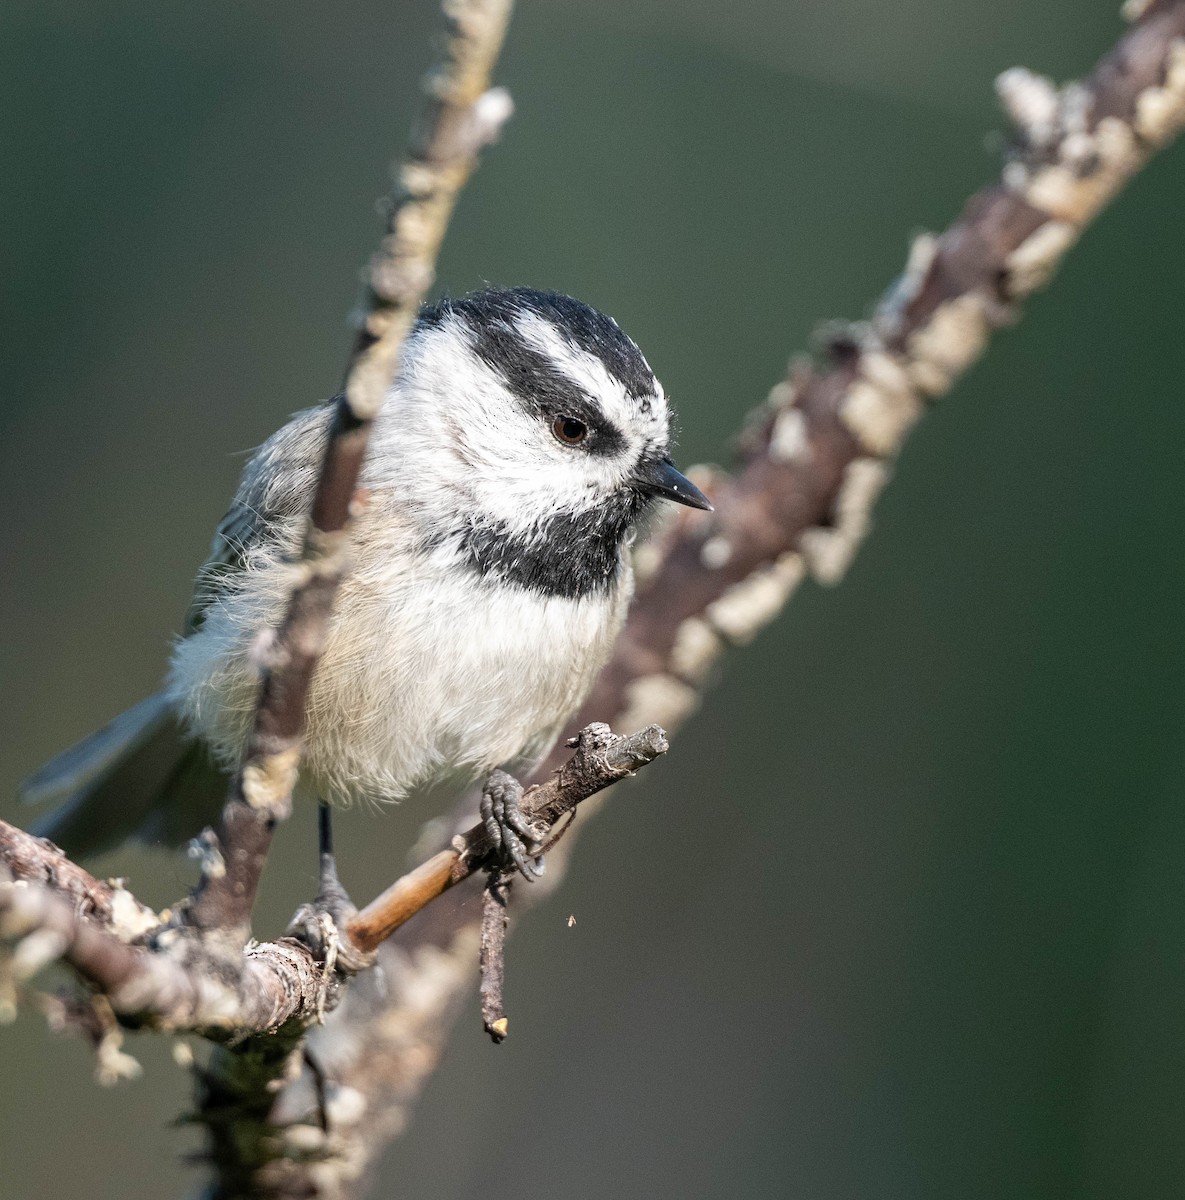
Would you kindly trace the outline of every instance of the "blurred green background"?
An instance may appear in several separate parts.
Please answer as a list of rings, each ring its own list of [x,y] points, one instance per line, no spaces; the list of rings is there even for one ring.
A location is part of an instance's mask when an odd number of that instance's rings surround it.
[[[564,890],[522,923],[511,948],[512,1041],[492,1049],[470,1004],[406,1137],[389,1155],[375,1194],[501,1200],[554,1196],[781,1197],[821,1200],[1179,1197],[1185,1172],[1185,646],[1184,533],[1183,145],[1153,164],[1075,252],[1058,281],[911,438],[870,540],[838,590],[807,587],[753,649],[730,658],[705,708],[659,764],[589,825]],[[155,687],[199,563],[248,450],[293,411],[335,389],[388,158],[402,144],[436,25],[434,4],[8,2],[0,13],[0,137],[3,587],[0,597],[0,815],[26,820],[11,798],[23,773]],[[728,437],[823,317],[861,317],[902,264],[909,233],[942,226],[994,170],[992,76],[1017,62],[1062,78],[1082,73],[1120,32],[1116,5],[1059,0],[744,0],[523,0],[498,77],[513,90],[519,113],[465,196],[441,262],[440,285],[456,294],[487,280],[563,288],[612,312],[643,346],[681,411],[681,461],[725,460]],[[91,1055],[28,1012],[0,1035],[0,1197],[136,1200],[185,1194],[197,1177],[179,1161],[195,1139],[167,1124],[186,1104],[189,1082],[157,1042],[133,1042],[146,1076],[114,1093],[91,1084]],[[359,892],[401,866],[420,814],[353,813],[338,821]],[[306,812],[283,831],[260,924],[270,934],[312,886],[312,825]],[[105,862],[158,904],[179,893],[189,874],[185,860],[140,851]]]

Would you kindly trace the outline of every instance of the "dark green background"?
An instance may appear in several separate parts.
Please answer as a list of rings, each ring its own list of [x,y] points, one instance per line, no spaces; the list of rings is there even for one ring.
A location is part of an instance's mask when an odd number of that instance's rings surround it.
[[[512,1041],[492,1049],[470,1008],[376,1194],[441,1198],[656,1196],[892,1200],[1179,1197],[1185,1172],[1185,717],[1182,283],[1185,146],[1156,161],[1075,252],[1053,289],[912,436],[869,543],[838,590],[807,587],[753,649],[730,658],[705,708],[656,767],[589,826],[564,891],[524,922],[511,947]],[[0,15],[0,279],[2,590],[0,597],[1,813],[13,816],[15,782],[44,758],[155,687],[209,536],[249,449],[293,411],[336,387],[387,158],[402,143],[435,23],[432,4],[9,2]],[[456,293],[488,280],[564,288],[614,313],[643,346],[681,410],[681,460],[724,459],[727,438],[823,317],[860,317],[902,264],[909,233],[942,226],[994,168],[992,76],[1017,61],[1063,78],[1084,71],[1120,31],[1113,5],[1067,0],[818,0],[526,2],[517,15],[499,77],[513,89],[519,113],[465,196],[441,263],[441,285]],[[90,1053],[28,1012],[0,1035],[0,1196],[157,1200],[194,1184],[178,1157],[194,1140],[166,1124],[185,1105],[188,1081],[157,1042],[133,1043],[146,1077],[113,1093],[92,1086]],[[348,878],[362,894],[401,866],[418,814],[344,817]],[[312,885],[309,814],[283,830],[261,922],[270,933]],[[185,861],[139,852],[105,863],[158,903],[184,888]]]

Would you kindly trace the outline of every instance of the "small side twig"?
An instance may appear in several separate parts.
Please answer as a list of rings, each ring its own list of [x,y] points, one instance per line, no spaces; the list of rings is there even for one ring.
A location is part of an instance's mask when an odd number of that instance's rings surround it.
[[[147,911],[118,901],[118,890],[93,878],[52,845],[0,822],[0,935],[15,946],[0,974],[11,983],[21,983],[54,959],[66,962],[108,1000],[114,1013],[126,1022],[176,1031],[196,1031],[237,1040],[320,1023],[337,998],[340,974],[351,974],[365,964],[375,948],[395,928],[435,897],[481,868],[493,850],[480,823],[455,840],[456,845],[409,874],[346,923],[344,934],[326,912],[304,905],[293,919],[289,937],[251,945],[243,955],[227,956],[221,943],[186,937],[183,931],[153,920],[145,929],[137,924]],[[663,754],[669,746],[661,729],[652,726],[629,737],[616,737],[605,725],[592,725],[579,735],[574,754],[548,782],[528,792],[523,803],[527,815],[550,826],[584,800]],[[66,880],[61,891],[39,877]]]
[[[483,895],[480,949],[480,995],[483,1027],[497,1045],[508,1037],[508,1019],[506,1015],[503,995],[505,974],[505,944],[508,921],[508,906],[514,882],[514,876],[503,874],[499,868],[494,868],[490,873]]]
[[[529,790],[523,798],[523,812],[529,821],[549,828],[586,799],[651,762],[670,748],[664,731],[655,724],[626,737],[614,735],[606,724],[593,722],[567,744],[577,750],[549,780]],[[481,868],[494,849],[480,821],[454,840],[452,845],[397,881],[348,921],[345,935],[360,952],[370,953],[425,905]]]

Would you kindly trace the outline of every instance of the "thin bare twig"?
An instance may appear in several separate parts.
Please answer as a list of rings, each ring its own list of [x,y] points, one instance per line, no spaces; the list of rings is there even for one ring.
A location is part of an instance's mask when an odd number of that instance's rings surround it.
[[[655,724],[625,738],[612,733],[607,724],[593,722],[565,744],[576,752],[560,765],[551,779],[529,790],[523,798],[523,811],[528,820],[550,828],[583,801],[631,774],[666,752],[669,747],[664,731]],[[493,848],[480,821],[454,840],[452,845],[397,881],[347,922],[346,935],[361,954],[373,952],[383,941],[433,899],[470,876],[484,864]]]
[[[68,963],[109,1001],[114,1014],[141,1027],[200,1032],[216,1039],[232,1038],[237,1048],[207,1070],[205,1096],[218,1098],[218,1121],[223,1122],[229,1092],[258,1103],[250,1085],[225,1078],[241,1065],[255,1081],[260,1073],[259,1057],[245,1041],[253,1035],[283,1032],[288,1050],[294,1049],[307,1026],[321,1021],[338,1000],[341,983],[335,962],[348,972],[368,960],[374,949],[416,911],[481,868],[493,850],[480,823],[455,839],[455,844],[397,882],[361,912],[341,932],[311,905],[299,910],[286,938],[251,945],[243,955],[227,956],[222,945],[188,937],[139,904],[120,887],[97,880],[72,862],[56,846],[0,822],[0,858],[11,878],[0,880],[0,936],[18,946],[8,973],[18,982],[56,958]],[[524,813],[549,828],[588,798],[664,754],[668,745],[662,730],[653,726],[628,737],[617,737],[605,725],[593,723],[575,739],[575,752],[549,780],[525,794]],[[281,1061],[271,1052],[263,1058],[279,1067]]]
[[[508,921],[508,906],[514,883],[513,876],[504,875],[496,867],[490,874],[483,893],[481,932],[479,955],[481,1008],[484,1028],[495,1043],[501,1043],[508,1035],[508,1023],[503,996],[505,973],[505,944]]]

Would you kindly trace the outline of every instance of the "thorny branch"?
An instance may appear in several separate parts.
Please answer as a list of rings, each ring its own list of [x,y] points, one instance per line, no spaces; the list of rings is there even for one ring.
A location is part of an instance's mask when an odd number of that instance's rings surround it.
[[[470,984],[480,922],[475,906],[440,900],[378,948],[386,989],[368,972],[345,991],[342,1003],[308,1039],[309,1070],[274,1097],[272,1091],[307,1025],[333,1005],[325,963],[334,950],[305,923],[299,936],[238,952],[274,821],[285,814],[299,751],[303,698],[342,563],[343,535],[367,434],[406,329],[431,278],[433,256],[458,187],[509,110],[504,94],[484,91],[510,3],[448,0],[453,27],[449,68],[434,80],[427,130],[403,174],[384,247],[371,269],[368,314],[349,374],[306,543],[304,584],[280,633],[252,744],[198,899],[185,916],[192,927],[227,932],[236,954],[203,959],[169,945],[206,946],[160,925],[122,889],[92,879],[45,844],[0,826],[0,860],[17,879],[0,882],[0,932],[18,945],[9,970],[23,978],[40,964],[62,956],[100,986],[114,1010],[163,1026],[241,1032],[287,1025],[280,1039],[249,1039],[244,1052],[216,1057],[204,1074],[202,1118],[210,1131],[218,1195],[357,1196],[383,1145],[399,1132],[444,1043],[451,1016]],[[1046,282],[1088,223],[1136,171],[1185,124],[1185,0],[1127,0],[1130,30],[1084,81],[1060,88],[1023,70],[1008,71],[997,84],[1016,139],[998,181],[973,196],[947,232],[915,241],[904,275],[886,295],[872,321],[831,338],[825,365],[796,368],[748,423],[737,473],[702,472],[698,480],[716,503],[715,515],[679,514],[639,555],[639,590],[625,632],[576,724],[607,717],[620,727],[679,724],[697,703],[709,666],[726,647],[744,643],[775,617],[806,572],[827,583],[840,579],[867,528],[869,513],[902,441],[929,401],[945,393],[982,353],[995,329],[1018,318],[1018,302]],[[458,864],[475,863],[476,846],[443,849],[432,870],[409,875],[356,917],[351,929],[368,946],[452,883]],[[550,859],[552,883],[570,842]]]

